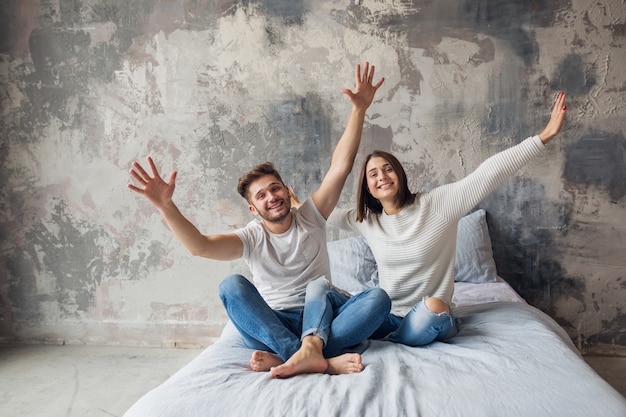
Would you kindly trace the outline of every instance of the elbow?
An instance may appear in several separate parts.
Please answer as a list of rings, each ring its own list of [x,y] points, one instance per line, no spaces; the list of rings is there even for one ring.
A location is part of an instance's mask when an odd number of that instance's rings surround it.
[[[204,252],[202,251],[198,248],[187,248],[189,253],[193,256],[196,257],[205,257]]]

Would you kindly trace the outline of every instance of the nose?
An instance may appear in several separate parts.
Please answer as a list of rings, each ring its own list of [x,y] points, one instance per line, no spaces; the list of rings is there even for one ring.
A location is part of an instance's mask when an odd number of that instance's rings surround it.
[[[277,198],[277,193],[273,191],[269,191],[268,194],[268,200],[271,202],[275,201]]]

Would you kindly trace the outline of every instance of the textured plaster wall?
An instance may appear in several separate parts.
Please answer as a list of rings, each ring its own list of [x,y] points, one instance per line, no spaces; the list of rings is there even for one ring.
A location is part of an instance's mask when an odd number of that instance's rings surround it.
[[[130,164],[150,154],[166,176],[173,169],[180,171],[175,198],[183,212],[206,233],[231,231],[252,218],[234,187],[240,174],[259,161],[272,160],[303,197],[317,188],[348,115],[349,103],[339,90],[354,86],[353,66],[368,59],[386,79],[366,120],[361,156],[374,147],[392,151],[403,161],[416,191],[464,177],[488,156],[540,131],[547,121],[553,96],[561,89],[568,92],[568,116],[563,133],[536,159],[481,204],[488,212],[498,270],[528,301],[557,319],[582,350],[618,352],[626,346],[626,199],[625,78],[626,8],[622,0],[586,1],[511,0],[355,1],[100,0],[68,1],[6,0],[0,6],[0,339],[49,342],[158,345],[207,345],[218,335],[227,318],[217,295],[217,285],[228,272],[248,272],[243,262],[219,262],[191,257],[171,235],[153,206],[126,189]],[[349,178],[342,205],[354,202],[354,177]],[[343,237],[331,229],[331,238]]]

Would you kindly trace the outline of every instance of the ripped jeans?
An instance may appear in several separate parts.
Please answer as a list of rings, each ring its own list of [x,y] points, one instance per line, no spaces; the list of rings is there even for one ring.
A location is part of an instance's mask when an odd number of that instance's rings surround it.
[[[445,312],[441,313],[435,313],[428,309],[423,298],[423,300],[414,305],[405,317],[389,314],[381,325],[370,338],[383,338],[388,341],[405,344],[413,347],[426,345],[434,341],[441,341],[455,336],[458,332],[458,325],[450,308],[450,313]]]

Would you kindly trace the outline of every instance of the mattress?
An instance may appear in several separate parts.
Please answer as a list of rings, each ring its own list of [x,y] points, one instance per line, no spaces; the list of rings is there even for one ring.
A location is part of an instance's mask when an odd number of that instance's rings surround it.
[[[626,400],[586,364],[565,332],[553,319],[525,302],[506,282],[499,278],[496,282],[480,284],[455,282],[454,311],[460,325],[460,334],[446,342],[436,342],[424,347],[415,348],[378,340],[370,340],[361,345],[364,371],[349,375],[301,374],[285,380],[271,378],[267,372],[252,372],[248,365],[252,350],[246,348],[236,329],[229,322],[218,341],[166,381],[143,396],[126,412],[125,417],[271,416],[340,416],[344,417],[383,416],[486,416],[529,417],[548,416],[587,417],[591,416],[626,417]]]

